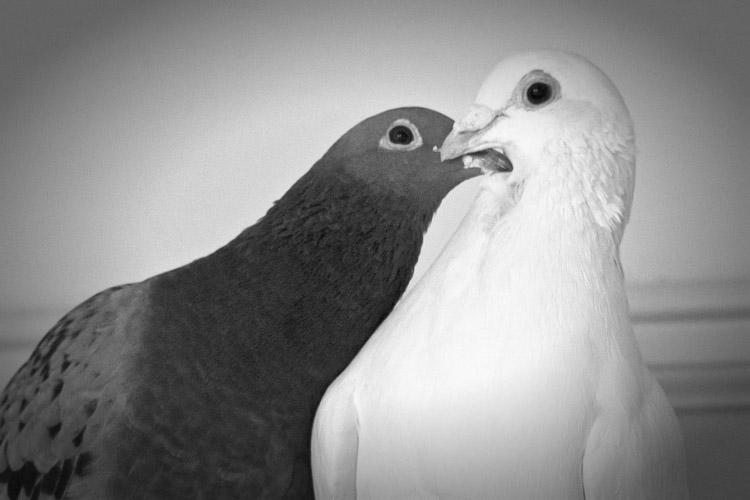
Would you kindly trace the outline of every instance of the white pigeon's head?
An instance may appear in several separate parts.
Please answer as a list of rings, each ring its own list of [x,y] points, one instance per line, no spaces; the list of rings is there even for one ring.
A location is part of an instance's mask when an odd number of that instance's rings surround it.
[[[578,55],[556,51],[535,51],[514,56],[499,63],[485,80],[474,103],[463,117],[456,121],[453,130],[443,143],[441,153],[443,160],[466,155],[465,163],[477,161],[494,176],[499,172],[510,172],[499,177],[511,185],[516,204],[525,198],[532,198],[533,203],[549,205],[558,212],[576,217],[586,217],[620,234],[629,215],[635,173],[635,146],[632,120],[620,94],[608,77],[589,61]]]

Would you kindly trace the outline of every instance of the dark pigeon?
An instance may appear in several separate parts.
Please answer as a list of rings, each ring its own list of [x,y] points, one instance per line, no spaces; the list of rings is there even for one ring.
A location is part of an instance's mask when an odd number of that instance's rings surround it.
[[[478,169],[464,169],[460,160],[441,163],[437,148],[452,129],[452,119],[424,108],[400,108],[371,117],[348,131],[257,223],[211,255],[142,282],[106,289],[72,310],[55,325],[10,382],[0,398],[0,499],[313,499],[309,447],[314,412],[328,384],[338,375],[394,306],[410,281],[426,230],[443,197],[457,184],[482,172]]]

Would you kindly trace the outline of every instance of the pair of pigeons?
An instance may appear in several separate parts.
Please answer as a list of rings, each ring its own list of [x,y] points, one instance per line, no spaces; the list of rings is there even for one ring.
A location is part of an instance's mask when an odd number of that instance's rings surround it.
[[[568,53],[543,51],[518,55],[500,63],[487,78],[470,110],[457,122],[426,108],[399,108],[371,117],[350,130],[256,223],[214,254],[142,282],[103,290],[67,314],[48,333],[5,390],[0,401],[0,499],[312,499],[373,499],[687,499],[683,443],[675,414],[643,362],[629,320],[619,250],[633,195],[635,156],[633,124],[623,100],[610,80],[589,61]],[[412,275],[425,232],[443,197],[460,182],[484,174],[478,194],[457,231],[420,282],[398,303]]]

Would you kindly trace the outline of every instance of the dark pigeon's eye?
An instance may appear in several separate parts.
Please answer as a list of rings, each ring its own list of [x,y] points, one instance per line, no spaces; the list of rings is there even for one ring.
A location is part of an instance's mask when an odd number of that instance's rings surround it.
[[[414,140],[414,136],[411,130],[407,126],[401,125],[397,125],[390,129],[388,133],[389,140],[394,144],[403,145],[408,145]]]
[[[386,150],[395,151],[409,151],[417,149],[423,145],[423,140],[417,127],[409,120],[402,118],[396,120],[389,125],[385,133],[381,138],[379,143],[379,147]]]
[[[535,82],[528,86],[526,92],[526,99],[528,103],[536,106],[547,102],[552,96],[553,92],[551,87],[549,84],[542,82]]]

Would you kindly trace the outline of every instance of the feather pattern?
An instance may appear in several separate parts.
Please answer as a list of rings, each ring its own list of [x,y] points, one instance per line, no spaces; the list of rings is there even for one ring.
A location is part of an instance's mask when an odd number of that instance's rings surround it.
[[[129,285],[107,289],[87,300],[62,318],[41,341],[30,358],[13,377],[3,394],[0,408],[0,484],[7,484],[7,498],[0,493],[0,498],[21,499],[59,499],[65,497],[69,488],[85,481],[90,472],[97,442],[112,424],[112,417],[120,411],[125,403],[123,389],[129,355],[138,343],[139,310],[145,294],[142,285]]]

